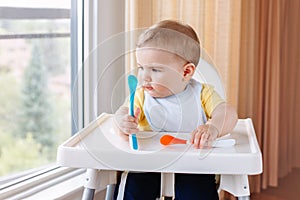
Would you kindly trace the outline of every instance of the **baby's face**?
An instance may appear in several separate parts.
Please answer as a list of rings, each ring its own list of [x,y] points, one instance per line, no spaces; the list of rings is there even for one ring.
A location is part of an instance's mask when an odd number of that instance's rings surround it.
[[[184,65],[188,63],[186,61],[171,53],[164,51],[152,49],[147,49],[143,48],[137,50],[136,55],[138,67],[138,76],[139,82],[148,94],[154,97],[159,97],[157,98],[165,97],[182,92],[185,88],[188,82],[184,80]]]

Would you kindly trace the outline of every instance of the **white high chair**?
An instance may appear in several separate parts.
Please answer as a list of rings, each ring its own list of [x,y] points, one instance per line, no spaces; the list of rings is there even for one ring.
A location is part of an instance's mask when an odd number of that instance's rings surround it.
[[[175,148],[168,148],[162,147],[159,143],[160,136],[164,133],[143,132],[143,138],[139,139],[140,151],[134,151],[130,149],[128,143],[120,139],[114,132],[112,125],[112,115],[103,113],[98,118],[58,147],[57,159],[58,165],[79,168],[87,168],[85,187],[84,193],[82,199],[88,200],[93,198],[95,189],[99,188],[100,186],[114,184],[116,181],[115,171],[161,172],[161,195],[165,199],[174,198],[174,173],[217,174],[221,174],[220,184],[219,188],[229,192],[240,199],[250,199],[250,193],[248,181],[248,175],[260,174],[262,171],[262,158],[251,119],[239,119],[237,124],[231,134],[225,137],[236,139],[236,145],[231,147],[196,150],[183,145]],[[225,99],[225,91],[221,80],[215,68],[203,60],[200,60],[199,68],[195,74],[195,78],[201,81],[215,86],[215,90]],[[113,188],[108,188],[106,196],[106,200],[112,200]]]

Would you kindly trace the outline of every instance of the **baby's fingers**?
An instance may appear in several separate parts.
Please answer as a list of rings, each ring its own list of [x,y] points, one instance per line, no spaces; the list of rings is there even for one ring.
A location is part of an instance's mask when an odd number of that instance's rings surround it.
[[[194,144],[195,135],[197,131],[198,130],[194,130],[191,132],[190,143],[193,144]]]
[[[200,144],[200,148],[211,148],[212,146],[213,141],[211,135],[208,133],[204,133],[201,138]]]
[[[138,118],[140,114],[141,111],[140,108],[136,108],[135,113],[135,117]]]
[[[133,123],[126,124],[125,122],[124,126],[120,127],[119,127],[118,131],[118,135],[122,137],[120,138],[126,139],[124,140],[128,140],[128,138],[129,134],[136,133],[139,131],[137,127],[133,125],[131,124]]]
[[[203,130],[198,128],[199,129],[194,130],[191,134],[191,140],[190,138],[191,143],[194,145],[194,149],[195,147],[196,149],[200,147],[200,140],[203,133]]]
[[[127,135],[134,133],[137,133],[139,130],[135,127],[123,127],[121,130]]]
[[[123,140],[128,141],[129,139],[128,135],[129,137],[129,135],[121,130],[119,128],[117,134],[118,132],[118,134]]]
[[[123,119],[120,124],[120,128],[123,130],[127,129],[130,130],[130,129],[134,129],[134,131],[138,131],[137,130],[138,123],[137,123],[135,118],[131,116],[128,116],[124,117],[124,121]],[[132,133],[132,131],[128,132],[127,130],[126,133]]]
[[[209,136],[207,133],[203,133],[205,134],[202,134],[200,142],[200,147],[203,147],[201,148],[206,147],[208,146],[208,142]]]

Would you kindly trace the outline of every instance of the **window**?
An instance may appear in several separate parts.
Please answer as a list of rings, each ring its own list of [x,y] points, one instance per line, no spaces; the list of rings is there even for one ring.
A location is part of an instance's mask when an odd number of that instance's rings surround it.
[[[0,169],[4,164],[2,156],[11,150],[11,163],[18,161],[18,167],[9,167],[7,172],[0,174],[0,199],[39,199],[43,198],[56,199],[68,196],[71,200],[80,198],[84,178],[83,174],[86,169],[77,169],[55,166],[55,160],[57,146],[90,122],[103,112],[109,112],[113,109],[112,105],[122,104],[125,98],[124,85],[119,84],[124,74],[125,63],[123,56],[125,51],[124,32],[125,1],[117,1],[95,0],[91,1],[75,0],[26,0],[1,0],[0,5],[0,99]],[[35,103],[43,101],[40,105],[47,103],[39,113],[46,113],[46,121],[55,125],[45,127],[55,127],[50,131],[40,131],[47,134],[33,134],[35,131],[26,131],[16,132],[23,128],[18,128],[24,118],[24,113],[31,113],[38,110],[38,106],[27,109],[22,109],[27,105],[23,99],[29,99],[40,95],[45,98],[41,101],[34,100]],[[36,67],[30,73],[24,72],[28,65]],[[55,64],[50,69],[45,60]],[[63,62],[62,67],[58,68],[57,60]],[[2,65],[2,56],[9,64]],[[24,78],[29,82],[27,87],[23,84]],[[44,45],[52,41],[56,45]],[[23,45],[13,46],[21,41]],[[24,51],[22,57],[17,51]],[[35,89],[31,88],[31,84],[36,85]],[[105,81],[102,75],[105,71]],[[24,146],[20,151],[18,146]],[[13,58],[8,60],[9,54]],[[40,114],[38,119],[45,115]],[[112,103],[110,97],[114,97]],[[102,97],[109,97],[108,100]],[[51,167],[46,166],[52,163]],[[47,145],[52,145],[49,149]],[[27,74],[36,74],[31,76]]]
[[[65,140],[71,135],[71,93],[70,16],[71,0],[43,0],[45,1],[31,0],[24,1],[18,0],[1,0],[0,7],[0,102],[0,177],[6,176],[22,172],[39,167],[48,165],[55,162],[57,146]]]

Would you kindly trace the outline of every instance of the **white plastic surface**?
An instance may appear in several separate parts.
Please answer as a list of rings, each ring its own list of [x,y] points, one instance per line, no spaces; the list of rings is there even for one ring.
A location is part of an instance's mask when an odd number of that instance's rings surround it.
[[[234,146],[223,148],[201,149],[195,149],[190,145],[178,145],[164,146],[159,143],[159,138],[165,133],[153,132],[138,133],[140,149],[139,151],[134,151],[129,148],[128,142],[121,140],[113,130],[112,123],[112,116],[107,114],[103,114],[86,128],[81,131],[59,146],[58,151],[57,160],[59,165],[64,166],[99,169],[116,170],[145,171],[170,172],[182,173],[237,174],[258,174],[262,172],[262,164],[261,153],[257,143],[251,119],[240,119],[232,133],[225,137],[235,139],[236,143]],[[189,134],[180,134],[168,133],[188,139]]]
[[[131,150],[127,141],[121,140],[114,131],[112,124],[112,115],[102,114],[99,118],[58,147],[57,161],[59,165],[78,168],[86,168],[108,170],[135,171],[144,172],[190,173],[218,174],[225,175],[223,181],[221,177],[221,187],[235,195],[240,196],[249,195],[249,189],[247,184],[243,182],[243,185],[238,185],[237,177],[244,177],[247,181],[247,175],[261,174],[262,170],[262,156],[256,138],[251,119],[239,119],[237,125],[231,134],[224,137],[235,139],[236,143],[234,146],[223,148],[201,149],[195,149],[190,145],[176,145],[164,146],[160,144],[159,139],[165,133],[157,132],[143,132],[136,134],[139,138],[139,151]],[[186,133],[167,133],[179,137],[188,139],[189,135]]]

